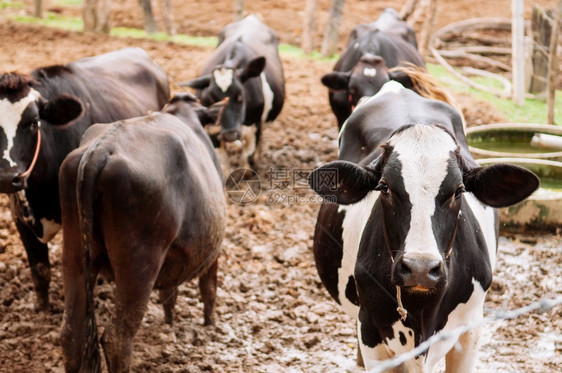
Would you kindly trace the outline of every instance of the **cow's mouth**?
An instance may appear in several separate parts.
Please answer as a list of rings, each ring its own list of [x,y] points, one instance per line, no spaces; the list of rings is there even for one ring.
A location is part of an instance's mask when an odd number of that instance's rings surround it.
[[[412,286],[404,287],[406,291],[411,292],[409,293],[426,294],[431,294],[435,292],[436,290],[435,288],[431,288],[420,285],[414,285],[416,286]]]

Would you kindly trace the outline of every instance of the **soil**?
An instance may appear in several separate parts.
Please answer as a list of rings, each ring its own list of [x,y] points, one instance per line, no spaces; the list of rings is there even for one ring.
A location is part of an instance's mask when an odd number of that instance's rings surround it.
[[[154,293],[134,343],[132,372],[278,372],[361,372],[355,361],[357,347],[355,322],[341,311],[322,286],[315,268],[311,248],[318,202],[303,185],[299,175],[335,158],[337,153],[337,125],[329,107],[326,90],[319,82],[320,75],[332,69],[333,62],[283,55],[287,97],[281,116],[264,128],[262,157],[257,170],[261,183],[261,193],[253,203],[242,205],[230,202],[227,211],[229,224],[221,253],[215,327],[202,327],[203,315],[196,282],[181,284],[173,327],[165,324],[162,310]],[[61,236],[57,236],[50,246],[52,277],[50,293],[53,308],[48,312],[34,312],[34,297],[26,255],[7,206],[7,198],[0,195],[0,372],[63,372],[58,336],[63,312],[62,280],[60,272]],[[28,71],[35,67],[65,62],[130,46],[143,47],[169,72],[173,82],[195,77],[213,48],[69,32],[14,23],[0,16],[0,71]],[[562,240],[559,235],[515,235],[504,233],[500,239],[497,268],[493,285],[488,293],[485,314],[493,310],[514,309],[542,299],[560,296],[562,285]],[[483,329],[481,353],[477,366],[478,372],[552,372],[562,367],[562,311],[559,307],[542,314],[530,313],[514,319],[488,323]],[[231,20],[231,1],[200,2],[185,0],[174,10],[179,32],[209,36],[216,35],[222,26]],[[304,2],[259,0],[246,3],[248,11],[261,13],[283,42],[298,43]],[[442,0],[438,21],[440,25],[475,16],[504,16],[511,3],[507,0],[474,3],[461,0]],[[353,24],[374,20],[387,5],[399,9],[402,3],[397,1],[347,0],[341,38],[343,44]],[[489,123],[503,119],[488,104],[465,96],[456,96],[469,124]],[[113,26],[143,27],[140,11],[135,0],[118,0],[113,3]],[[101,280],[95,290],[98,323],[101,333],[110,316],[112,308],[112,285]],[[329,7],[329,0],[320,0],[318,24],[322,30]],[[78,8],[57,7],[58,12],[78,14]],[[173,83],[172,90],[182,89]]]

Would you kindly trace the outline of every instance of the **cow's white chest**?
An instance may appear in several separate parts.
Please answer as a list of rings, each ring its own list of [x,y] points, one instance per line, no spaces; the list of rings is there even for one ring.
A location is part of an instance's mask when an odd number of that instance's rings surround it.
[[[59,224],[51,220],[49,220],[45,218],[41,218],[40,221],[43,227],[43,233],[42,237],[38,237],[39,241],[45,244],[46,244],[51,241],[56,234],[61,228],[62,226]]]
[[[359,307],[352,303],[346,298],[345,293],[347,285],[350,280],[350,276],[354,275],[359,245],[364,230],[375,203],[381,192],[371,191],[360,201],[354,204],[345,206],[340,206],[338,212],[345,211],[345,216],[342,225],[343,230],[342,234],[343,246],[342,260],[341,265],[338,271],[338,297],[341,304],[346,313],[355,318],[358,317]]]
[[[392,338],[387,338],[380,344],[373,347],[366,346],[362,343],[361,330],[361,324],[358,319],[358,335],[359,345],[366,369],[371,369],[377,366],[379,362],[410,351],[415,347],[414,331],[403,324],[401,320],[396,321],[392,326],[393,334]],[[423,360],[422,357],[409,361],[404,364],[410,372],[422,372]]]
[[[262,86],[262,90],[264,105],[261,120],[264,124],[273,106],[274,94],[268,82],[264,73],[262,72],[260,75]]]
[[[0,100],[0,128],[2,128],[6,136],[7,142],[7,147],[3,150],[2,158],[8,161],[11,166],[15,166],[17,164],[9,157],[9,152],[13,147],[17,129],[25,110],[29,104],[37,99],[40,95],[36,90],[31,89],[28,95],[20,100],[12,103],[6,98]]]
[[[473,292],[467,302],[459,304],[448,316],[447,321],[443,330],[450,331],[471,323],[479,323],[483,318],[483,306],[486,292],[481,286],[479,282],[473,278],[472,281],[473,287]],[[451,338],[436,342],[430,347],[424,367],[426,372],[432,372],[435,368],[436,364],[452,349],[458,340]],[[464,348],[478,349],[478,344],[471,346],[464,346]],[[466,351],[465,354],[475,353],[475,351]]]

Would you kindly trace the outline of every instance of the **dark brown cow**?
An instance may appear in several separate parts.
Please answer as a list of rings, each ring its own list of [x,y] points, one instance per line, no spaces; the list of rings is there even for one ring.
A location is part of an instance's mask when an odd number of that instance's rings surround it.
[[[213,313],[216,291],[217,259],[225,228],[225,201],[220,167],[209,138],[201,125],[214,121],[192,95],[175,96],[162,111],[148,116],[93,126],[86,132],[79,148],[70,153],[60,168],[60,188],[64,238],[63,257],[63,277],[65,292],[65,313],[61,336],[66,372],[96,372],[100,370],[100,359],[94,310],[93,289],[98,273],[109,271],[115,282],[115,307],[114,314],[101,339],[109,372],[125,372],[129,370],[133,339],[140,325],[152,289],[159,289],[167,321],[171,324],[178,285],[185,281],[200,276],[199,284],[204,305],[205,325],[213,324]]]

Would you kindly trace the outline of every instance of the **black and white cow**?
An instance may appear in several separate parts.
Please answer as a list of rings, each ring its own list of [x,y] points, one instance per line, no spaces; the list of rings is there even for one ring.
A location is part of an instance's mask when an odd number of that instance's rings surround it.
[[[61,222],[58,186],[58,173],[59,167],[66,155],[77,146],[83,133],[92,123],[105,122],[146,114],[149,110],[159,110],[169,99],[169,86],[166,72],[154,63],[149,55],[140,48],[130,48],[94,57],[86,58],[68,64],[44,67],[33,70],[29,75],[14,73],[0,74],[0,150],[2,154],[0,161],[0,193],[10,193],[13,216],[27,253],[36,295],[36,309],[48,308],[48,291],[50,279],[50,267],[47,244],[59,230]]]
[[[331,72],[321,78],[322,84],[329,88],[329,99],[331,107],[337,119],[339,129],[362,97],[369,97],[375,94],[385,82],[391,79],[389,69],[407,63],[422,67],[426,65],[417,49],[417,44],[414,30],[405,22],[401,20],[394,9],[387,8],[375,22],[358,25],[351,31],[346,49],[342,54]]]
[[[219,141],[230,142],[243,138],[245,146],[243,161],[252,163],[259,150],[259,142],[263,123],[273,121],[279,114],[284,103],[285,93],[283,68],[278,53],[278,40],[273,30],[264,24],[253,14],[242,20],[228,25],[221,30],[217,47],[205,64],[199,77],[182,84],[196,89],[196,94],[203,105],[208,106],[226,99],[222,114],[220,133],[213,139],[216,147]]]
[[[422,97],[394,81],[390,81],[375,95],[359,106],[344,124],[340,134],[339,160],[327,164],[310,173],[310,186],[327,200],[337,202],[323,204],[319,212],[313,247],[318,272],[328,292],[350,315],[357,318],[360,349],[366,368],[371,368],[380,361],[411,350],[439,330],[449,330],[482,318],[485,293],[490,285],[495,264],[498,234],[498,219],[494,207],[508,206],[526,198],[538,187],[539,181],[533,173],[515,165],[502,163],[480,168],[469,152],[460,115],[446,103]],[[460,350],[454,348],[456,340],[444,340],[432,345],[426,354],[404,364],[409,372],[432,372],[437,362],[446,355],[447,372],[469,372],[475,364],[479,332],[474,330],[459,337]],[[408,312],[404,320],[397,311],[400,305]]]

